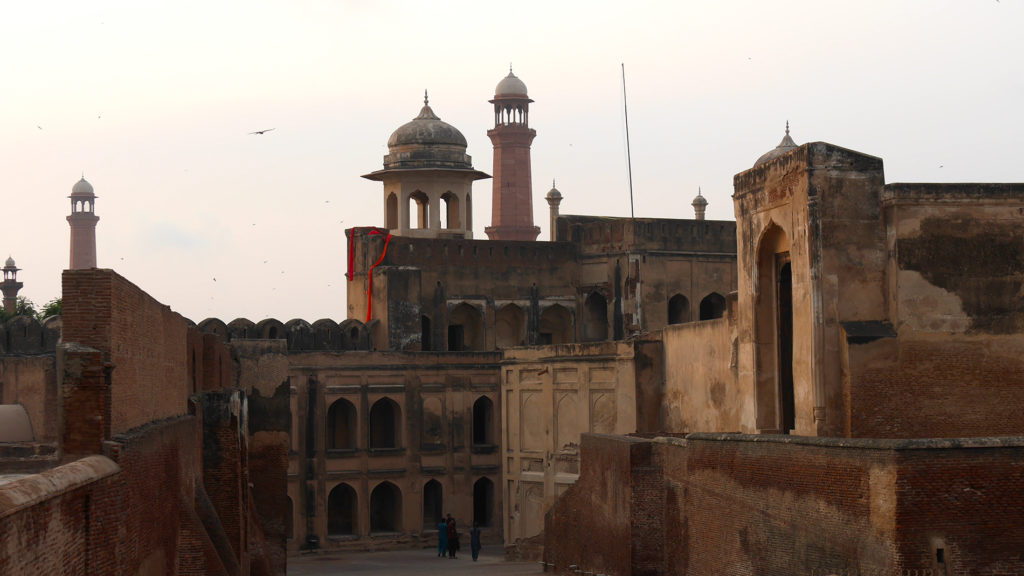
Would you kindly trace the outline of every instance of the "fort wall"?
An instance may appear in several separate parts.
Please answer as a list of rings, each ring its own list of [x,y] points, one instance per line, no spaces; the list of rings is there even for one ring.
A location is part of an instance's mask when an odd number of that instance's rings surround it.
[[[953,573],[990,574],[1017,573],[1024,570],[1019,554],[1022,536],[1009,528],[1023,522],[1021,495],[1012,487],[1024,478],[1019,462],[1024,452],[1024,438],[982,438],[971,440],[859,440],[708,434],[648,440],[587,434],[583,437],[581,479],[561,497],[546,518],[545,561],[555,573],[568,574],[579,570],[610,574],[716,575],[724,572],[742,574],[876,574]],[[980,525],[965,525],[964,517],[985,518]]]
[[[110,431],[115,434],[153,421],[186,414],[188,395],[192,392],[188,372],[187,335],[188,321],[154,299],[126,279],[110,270],[100,269],[64,270],[63,277],[63,340],[98,350],[111,365],[110,384]]]

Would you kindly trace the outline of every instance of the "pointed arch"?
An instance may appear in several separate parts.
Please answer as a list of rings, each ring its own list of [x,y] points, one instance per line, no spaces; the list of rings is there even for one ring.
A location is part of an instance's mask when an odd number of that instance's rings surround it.
[[[790,262],[790,240],[784,229],[771,221],[762,234],[757,248],[756,273],[753,278],[755,284],[752,291],[755,299],[754,324],[755,346],[755,390],[756,424],[759,430],[788,434],[795,426],[794,384],[793,380],[792,285],[792,268]]]
[[[401,492],[399,488],[390,482],[385,481],[377,485],[370,494],[370,532],[401,532],[401,513],[402,509]]]
[[[436,529],[438,524],[444,516],[443,497],[443,488],[440,482],[435,479],[431,479],[424,485],[423,492],[423,514],[422,525],[425,530]]]
[[[724,316],[726,308],[726,299],[718,293],[712,292],[702,299],[699,306],[699,319],[702,320],[716,319]]]
[[[393,192],[388,194],[385,205],[386,205],[386,212],[385,216],[386,226],[388,229],[393,231],[399,229],[398,200],[397,195]]]
[[[486,477],[482,477],[474,483],[473,492],[473,523],[482,526],[491,526],[494,514],[494,485],[493,481]]]
[[[392,449],[401,447],[401,430],[400,426],[401,416],[401,408],[395,401],[388,398],[382,398],[371,406],[369,418],[369,446],[371,450],[378,449]]]
[[[573,335],[572,316],[568,309],[558,304],[554,304],[544,309],[541,314],[538,335],[538,344],[565,344],[573,341],[572,333]]]
[[[472,445],[494,445],[496,435],[494,429],[495,420],[494,415],[494,403],[488,396],[481,396],[474,402],[473,409]]]
[[[348,400],[341,398],[332,403],[327,414],[327,450],[355,450],[357,446],[357,414],[355,406]]]
[[[500,309],[496,315],[495,326],[495,335],[497,348],[508,348],[517,346],[521,346],[525,344],[525,334],[526,316],[522,309],[516,304],[507,304]]]
[[[330,491],[328,498],[328,536],[355,535],[358,524],[358,500],[356,492],[351,486],[345,483],[340,483]]]
[[[448,337],[448,351],[485,350],[485,337],[483,327],[483,316],[477,308],[464,302],[457,305],[449,314]]]
[[[668,305],[668,324],[677,324],[689,322],[690,318],[689,301],[683,294],[676,294],[670,298]]]

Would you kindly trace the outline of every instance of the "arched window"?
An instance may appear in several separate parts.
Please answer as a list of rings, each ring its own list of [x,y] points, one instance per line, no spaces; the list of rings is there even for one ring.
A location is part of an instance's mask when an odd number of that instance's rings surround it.
[[[473,406],[473,430],[472,443],[475,445],[491,445],[495,444],[494,433],[493,403],[490,398],[483,396],[476,400]]]
[[[496,315],[495,326],[495,330],[496,344],[498,348],[506,348],[525,345],[525,314],[520,307],[514,304],[508,304],[501,308]]]
[[[485,477],[475,481],[473,489],[473,522],[480,526],[488,526],[492,525],[494,505],[494,483],[489,479]]]
[[[370,411],[369,449],[391,449],[399,447],[400,431],[399,425],[400,417],[400,409],[397,403],[388,398],[382,398],[373,405]]]
[[[449,191],[442,195],[441,199],[444,204],[441,214],[443,218],[442,228],[449,229],[457,229],[461,228],[460,224],[459,205],[459,200],[456,195]]]
[[[724,297],[716,293],[711,293],[704,298],[700,303],[699,316],[699,320],[704,320],[720,318],[724,315],[726,307],[726,302]]]
[[[413,212],[412,207],[414,203],[416,207],[416,216],[415,225],[410,228],[425,229],[429,228],[430,221],[429,212],[429,199],[426,194],[418,190],[409,195],[409,200],[408,213],[411,214]]]
[[[349,401],[345,399],[339,399],[331,404],[327,414],[327,449],[332,450],[353,450],[357,448],[357,419],[355,406]]]
[[[386,225],[389,230],[395,230],[399,228],[398,223],[398,199],[396,193],[392,193],[388,195],[386,202]]]
[[[357,496],[355,490],[347,484],[341,483],[332,489],[328,498],[328,536],[355,535],[358,524],[357,505]]]
[[[370,508],[371,532],[397,532],[401,530],[401,493],[398,487],[389,482],[383,482],[373,489],[370,499]]]
[[[461,303],[452,310],[449,315],[448,340],[448,351],[484,350],[485,343],[482,314],[474,307],[466,303]]]
[[[689,321],[689,303],[687,298],[680,294],[676,294],[669,300],[668,307],[668,324],[677,324],[684,323]]]
[[[602,295],[597,292],[592,292],[587,298],[584,305],[584,309],[585,315],[583,339],[589,342],[607,340],[608,334],[608,324],[607,301]]]
[[[440,522],[444,515],[443,506],[443,492],[442,485],[436,480],[430,480],[424,485],[423,494],[423,528],[428,530],[435,529]]]
[[[573,341],[572,332],[573,334],[571,315],[567,309],[560,305],[556,304],[547,308],[541,313],[539,331],[539,337],[538,344],[546,345],[549,344],[561,344],[568,343]]]
[[[465,212],[466,214],[466,223],[465,228],[468,232],[472,230],[472,206],[471,195],[467,193],[465,198],[466,204]]]

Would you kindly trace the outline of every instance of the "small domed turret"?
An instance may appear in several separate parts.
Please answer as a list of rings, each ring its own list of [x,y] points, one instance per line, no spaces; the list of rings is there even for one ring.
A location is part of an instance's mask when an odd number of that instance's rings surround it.
[[[72,196],[94,196],[94,190],[91,184],[82,177],[72,188]]]
[[[510,70],[508,75],[497,84],[495,91],[495,97],[510,96],[528,97],[527,88],[524,82],[514,75],[510,65]]]
[[[704,220],[706,208],[708,202],[702,195],[700,188],[698,190],[698,195],[693,200],[691,205],[693,206],[695,213],[695,220]]]
[[[763,155],[755,162],[754,167],[764,164],[796,148],[797,145],[790,136],[789,124],[787,120],[786,124],[786,128],[784,137],[778,146]]]
[[[11,257],[9,256],[5,263],[5,267],[8,268],[15,268],[16,266],[15,260]]]

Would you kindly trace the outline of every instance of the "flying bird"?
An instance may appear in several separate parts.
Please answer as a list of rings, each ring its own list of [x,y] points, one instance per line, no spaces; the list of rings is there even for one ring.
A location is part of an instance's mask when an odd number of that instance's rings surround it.
[[[248,133],[251,135],[262,135],[266,133],[267,132],[275,130],[275,128],[271,128],[269,129],[260,130],[252,132]]]

